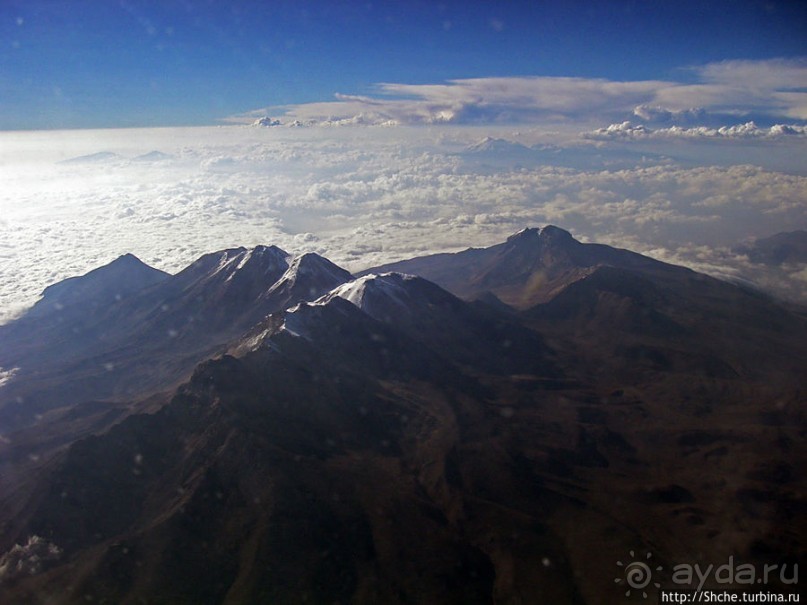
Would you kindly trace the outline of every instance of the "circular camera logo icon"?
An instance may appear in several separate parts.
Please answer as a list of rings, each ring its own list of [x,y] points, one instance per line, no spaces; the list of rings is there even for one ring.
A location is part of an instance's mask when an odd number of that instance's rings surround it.
[[[645,560],[636,560],[635,551],[630,551],[631,560],[625,564],[621,561],[617,561],[617,566],[623,568],[622,575],[613,580],[618,585],[623,585],[627,587],[625,596],[629,597],[634,590],[641,593],[643,598],[647,598],[648,594],[644,589],[650,585],[652,580],[653,571],[660,571],[664,568],[660,565],[651,570],[651,563],[652,553],[647,553]],[[652,582],[656,588],[660,588],[659,582]]]

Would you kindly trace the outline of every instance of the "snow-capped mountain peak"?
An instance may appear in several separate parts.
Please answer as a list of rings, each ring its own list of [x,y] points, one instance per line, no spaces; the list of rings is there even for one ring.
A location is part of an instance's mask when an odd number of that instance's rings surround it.
[[[450,307],[459,301],[452,295],[436,285],[417,276],[394,272],[378,274],[369,274],[339,286],[318,300],[316,304],[327,304],[342,298],[375,319],[384,323],[396,323],[416,321],[418,317],[436,314],[439,308]]]
[[[72,277],[52,285],[44,290],[42,299],[31,311],[34,315],[71,306],[76,306],[81,308],[103,306],[113,301],[120,300],[167,278],[168,274],[147,265],[132,254],[124,254],[108,264],[93,270],[79,277]]]
[[[466,148],[466,152],[471,153],[492,153],[496,154],[515,153],[523,154],[524,153],[531,153],[531,149],[519,143],[503,139],[487,136]]]
[[[238,253],[234,256],[223,258],[224,266],[234,265],[230,274],[227,279],[231,279],[240,271],[253,271],[264,274],[275,274],[279,271],[284,270],[288,267],[290,255],[276,246],[267,246],[259,245],[252,249],[238,249]]]
[[[381,274],[368,274],[350,282],[345,283],[331,291],[320,300],[326,302],[336,297],[343,298],[362,310],[367,311],[368,306],[372,304],[373,299],[383,298],[404,307],[410,295],[404,284],[417,278],[410,275],[390,272]]]
[[[308,299],[314,298],[353,278],[351,274],[320,255],[313,253],[306,253],[292,259],[286,271],[272,287],[268,293],[272,294],[283,292],[305,294],[303,298]]]
[[[398,273],[388,273],[381,275],[369,275],[338,284],[313,302],[301,301],[267,318],[261,327],[241,343],[239,349],[246,351],[262,346],[274,346],[271,337],[280,332],[311,341],[311,334],[321,332],[322,326],[333,324],[333,317],[368,316],[386,323],[409,320],[425,310],[433,297],[414,290],[420,285],[420,289],[441,291],[437,287],[417,277]],[[322,283],[322,270],[327,275],[332,268],[325,265],[328,261],[314,254],[294,259],[281,285],[289,289],[313,277],[315,283]],[[330,277],[342,279],[341,269],[335,266],[336,270]]]

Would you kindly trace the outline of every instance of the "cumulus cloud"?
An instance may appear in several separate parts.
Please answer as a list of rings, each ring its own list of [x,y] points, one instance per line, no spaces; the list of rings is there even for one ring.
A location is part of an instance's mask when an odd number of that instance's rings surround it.
[[[622,140],[641,139],[699,138],[714,139],[773,139],[796,136],[801,137],[807,136],[807,126],[792,124],[776,124],[768,128],[759,127],[754,121],[716,128],[702,126],[687,128],[676,126],[654,129],[641,124],[635,124],[629,121],[620,122],[582,134],[584,138],[603,140],[618,139]]]

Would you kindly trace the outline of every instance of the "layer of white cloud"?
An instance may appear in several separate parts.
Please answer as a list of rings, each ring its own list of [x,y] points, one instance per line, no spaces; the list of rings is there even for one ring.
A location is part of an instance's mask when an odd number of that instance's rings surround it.
[[[452,80],[437,84],[381,83],[375,96],[364,96],[337,94],[334,101],[261,109],[229,120],[249,123],[269,115],[281,123],[298,125],[459,124],[532,123],[560,122],[623,121],[634,115],[643,119],[690,120],[697,117],[754,116],[807,120],[807,59],[775,59],[761,61],[727,61],[686,69],[682,73],[696,77],[696,82],[651,80],[622,82],[603,79],[556,77],[500,77]]]
[[[780,58],[765,60],[728,60],[709,64],[695,69],[702,80],[719,85],[734,86],[739,82],[746,82],[751,87],[762,90],[802,90],[807,88],[807,59],[803,58],[793,59],[784,59]]]
[[[667,84],[663,82],[616,82],[600,79],[532,77],[510,77],[455,80],[442,84],[417,85],[386,83],[378,85],[379,97],[373,97],[337,94],[335,101],[256,110],[245,116],[236,116],[232,121],[249,122],[268,113],[282,112],[281,121],[287,123],[314,125],[358,124],[475,124],[520,123],[575,120],[581,116],[597,113],[615,114],[630,113],[636,105],[650,103],[654,100],[654,92]]]
[[[130,251],[157,268],[175,272],[206,252],[240,245],[275,244],[291,252],[316,251],[353,270],[418,254],[494,244],[527,225],[558,224],[585,239],[603,241],[665,257],[696,246],[718,251],[750,236],[761,236],[807,226],[807,177],[749,165],[700,165],[623,153],[617,169],[611,163],[611,142],[572,140],[543,131],[437,126],[424,129],[295,129],[227,127],[203,129],[0,134],[0,178],[5,185],[0,192],[0,321],[34,302],[47,284],[85,272]],[[486,134],[527,145],[556,143],[568,166],[544,164],[545,153],[508,155],[506,144],[500,157],[482,157],[464,152]],[[803,157],[804,138],[792,137],[764,145],[764,158],[773,164],[776,156]],[[102,152],[114,153],[101,162],[59,163],[63,160]],[[677,148],[699,152],[705,142],[681,138]],[[154,150],[153,161],[136,159]],[[585,169],[573,159],[586,157]],[[688,263],[704,262],[690,255]],[[714,265],[725,261],[717,254]]]

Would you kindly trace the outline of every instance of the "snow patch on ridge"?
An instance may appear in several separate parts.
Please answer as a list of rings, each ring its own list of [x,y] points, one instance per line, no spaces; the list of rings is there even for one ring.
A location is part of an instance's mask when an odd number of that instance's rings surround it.
[[[220,256],[218,266],[211,272],[211,276],[218,274],[228,268],[231,264],[239,259],[246,251],[244,248],[238,248],[223,251]]]
[[[20,369],[16,367],[6,370],[2,367],[0,367],[0,389],[6,384],[11,381],[11,380],[17,372]]]
[[[253,260],[260,262],[267,254],[272,257],[268,261],[264,260],[263,265],[265,266],[264,273],[267,273],[276,268],[281,264],[288,268],[288,260],[291,256],[276,246],[266,246],[260,245],[248,250],[242,248],[236,249],[237,255],[229,259],[222,259],[218,268],[214,273],[217,273],[237,261],[236,265],[232,270],[226,281],[231,281],[238,271],[242,270]]]
[[[314,253],[306,253],[292,259],[285,272],[269,291],[274,292],[286,288],[290,288],[299,282],[308,284],[312,291],[310,293],[312,298],[326,292],[336,284],[340,284],[351,278],[350,274],[326,259]]]
[[[301,309],[304,308],[305,303],[300,303],[291,308],[286,311],[283,324],[280,328],[280,332],[285,332],[293,336],[306,339],[311,340],[307,325]]]
[[[409,295],[403,284],[407,281],[418,279],[414,276],[390,272],[382,274],[369,274],[339,286],[316,302],[324,304],[337,297],[342,298],[364,311],[368,311],[369,297],[381,295],[389,301],[404,307]]]

